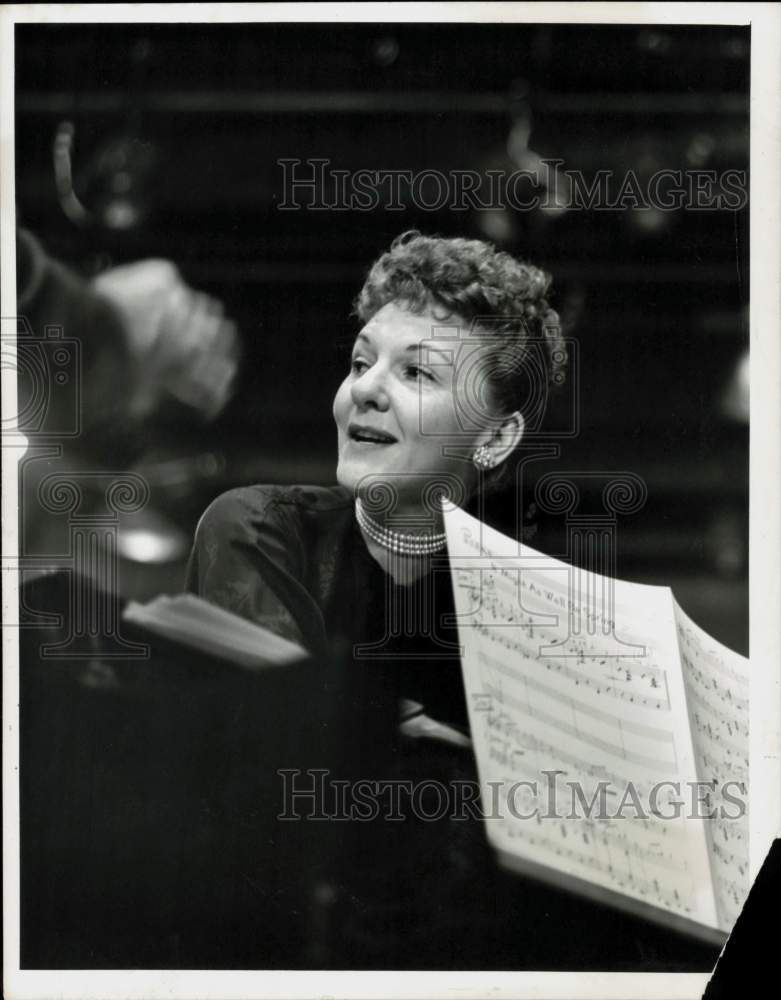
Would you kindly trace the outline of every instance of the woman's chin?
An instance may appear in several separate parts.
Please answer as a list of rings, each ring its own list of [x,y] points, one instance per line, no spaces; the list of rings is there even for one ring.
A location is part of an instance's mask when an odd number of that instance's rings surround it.
[[[372,489],[380,484],[384,485],[398,480],[398,474],[384,470],[371,462],[347,458],[343,458],[337,463],[336,478],[339,485],[349,490],[356,496],[361,496],[365,498]]]
[[[336,480],[339,485],[355,493],[362,479],[366,477],[368,470],[358,468],[357,462],[341,459],[338,462],[336,472]]]

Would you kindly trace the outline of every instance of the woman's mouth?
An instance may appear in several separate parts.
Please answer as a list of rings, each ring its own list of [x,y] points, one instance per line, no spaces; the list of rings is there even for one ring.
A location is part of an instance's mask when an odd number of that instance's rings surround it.
[[[389,445],[397,442],[397,438],[387,432],[380,429],[368,426],[351,423],[348,427],[347,432],[349,439],[354,442],[359,444],[374,445]]]

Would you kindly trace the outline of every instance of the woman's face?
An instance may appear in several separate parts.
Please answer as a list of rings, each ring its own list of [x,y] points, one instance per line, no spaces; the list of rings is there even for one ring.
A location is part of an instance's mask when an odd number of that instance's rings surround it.
[[[475,472],[468,459],[475,446],[485,440],[492,420],[487,414],[484,427],[475,426],[474,407],[470,407],[470,427],[464,428],[463,402],[467,384],[467,366],[458,363],[459,343],[457,332],[435,337],[434,332],[460,325],[457,318],[445,320],[409,312],[397,303],[389,303],[376,313],[358,335],[353,349],[350,371],[336,393],[333,411],[338,430],[338,483],[362,494],[374,482],[388,483],[403,503],[417,505],[427,484],[454,476],[463,482],[467,496],[474,486]],[[447,453],[447,447],[456,446],[461,458]]]

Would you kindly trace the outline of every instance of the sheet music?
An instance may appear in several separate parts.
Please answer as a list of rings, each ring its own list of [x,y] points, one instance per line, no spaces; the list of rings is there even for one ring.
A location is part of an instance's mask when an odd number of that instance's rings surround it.
[[[578,572],[495,531],[456,508],[445,512],[465,684],[488,837],[495,847],[714,927],[718,926],[703,822],[684,817],[662,819],[653,810],[672,817],[674,791],[665,785],[652,801],[651,788],[660,781],[685,782],[696,774],[669,589],[630,584]],[[601,784],[604,807],[590,814],[588,806]],[[582,789],[583,803],[567,781]],[[633,789],[641,807],[635,809]]]
[[[723,930],[732,930],[749,890],[748,815],[739,806],[723,797],[724,783],[733,782],[737,787],[728,786],[731,795],[747,807],[749,741],[749,668],[748,660],[714,640],[690,619],[675,601],[674,608],[698,775],[702,781],[714,781],[716,792],[703,807],[703,813],[716,813],[705,825],[711,853],[711,862],[719,921]]]

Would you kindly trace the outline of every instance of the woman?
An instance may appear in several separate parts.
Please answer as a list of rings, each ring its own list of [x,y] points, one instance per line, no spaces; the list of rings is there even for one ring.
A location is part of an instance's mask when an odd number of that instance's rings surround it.
[[[348,643],[360,675],[377,670],[400,706],[401,723],[384,777],[402,778],[419,789],[434,779],[452,795],[457,783],[476,781],[455,628],[452,623],[453,601],[439,500],[445,492],[457,503],[480,510],[479,499],[511,471],[511,456],[546,395],[542,377],[560,383],[566,359],[557,317],[547,302],[548,275],[476,240],[429,238],[413,232],[401,235],[371,269],[355,306],[363,326],[354,343],[350,369],[332,405],[338,433],[337,487],[257,487],[235,489],[215,500],[199,522],[188,585],[201,595],[326,655],[330,645]],[[687,967],[694,947],[623,913],[537,882],[502,874],[485,842],[484,820],[426,822],[438,805],[435,792],[417,813],[402,795],[399,805],[404,822],[333,824],[346,865],[321,895],[319,925],[334,935],[310,961],[314,967],[410,969],[665,968],[674,960]],[[380,728],[367,735],[358,776],[373,779],[378,758],[369,754],[382,739]]]
[[[355,307],[364,325],[355,340],[349,373],[337,391],[332,410],[339,434],[336,488],[257,486],[232,490],[215,501],[201,519],[188,572],[188,588],[211,601],[297,641],[317,655],[337,641],[352,645],[356,659],[396,661],[400,693],[406,712],[420,710],[461,731],[468,730],[454,631],[445,624],[452,602],[439,497],[445,493],[463,506],[475,501],[478,491],[497,484],[524,432],[523,400],[541,389],[532,382],[546,376],[560,382],[565,357],[558,319],[546,300],[550,277],[478,240],[431,238],[413,231],[401,235],[371,268]],[[547,354],[547,373],[540,367],[541,354]]]
[[[495,485],[524,432],[523,400],[539,377],[541,352],[548,355],[547,373],[559,378],[564,356],[558,318],[547,302],[548,275],[476,240],[432,238],[411,231],[400,236],[372,267],[355,305],[363,326],[355,339],[349,371],[332,404],[338,435],[337,486],[331,488],[258,486],[230,490],[209,507],[198,525],[187,586],[205,598],[301,643],[315,655],[326,655],[333,644],[348,645],[356,662],[382,672],[400,707],[401,726],[394,773],[409,778],[475,779],[467,715],[453,616],[453,599],[439,498],[444,494],[463,506],[474,502],[482,490]],[[353,966],[459,964],[457,953],[482,925],[493,948],[487,967],[502,961],[495,910],[500,895],[479,823],[420,824],[405,827],[403,851],[386,839],[387,830],[351,841],[350,906],[336,922],[349,943]]]

